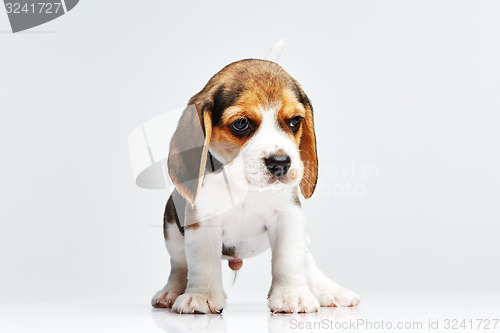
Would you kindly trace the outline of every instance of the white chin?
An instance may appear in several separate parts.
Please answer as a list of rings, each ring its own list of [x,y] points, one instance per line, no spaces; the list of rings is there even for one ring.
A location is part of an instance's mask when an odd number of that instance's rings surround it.
[[[288,183],[284,183],[278,180],[268,180],[264,181],[255,182],[248,181],[248,189],[251,190],[259,191],[274,190],[280,190],[285,188],[292,187],[296,186],[299,183],[294,182]]]

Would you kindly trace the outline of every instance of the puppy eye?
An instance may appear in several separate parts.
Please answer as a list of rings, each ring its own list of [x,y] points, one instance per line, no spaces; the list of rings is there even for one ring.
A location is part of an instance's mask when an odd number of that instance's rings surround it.
[[[237,131],[244,131],[248,129],[249,129],[249,124],[248,119],[244,118],[240,118],[232,123],[232,127]]]
[[[298,116],[291,118],[289,122],[289,125],[292,131],[295,132],[297,131],[300,125],[300,123],[302,119],[302,117]]]

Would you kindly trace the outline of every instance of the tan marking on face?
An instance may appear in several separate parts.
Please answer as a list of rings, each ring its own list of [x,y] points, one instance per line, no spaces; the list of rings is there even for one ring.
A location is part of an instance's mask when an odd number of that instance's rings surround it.
[[[246,118],[258,123],[259,125],[262,117],[259,110],[255,106],[251,106],[245,105],[245,100],[241,97],[239,101],[236,105],[225,110],[222,119],[223,124],[228,125],[237,120],[241,118]]]
[[[184,226],[184,229],[187,230],[195,230],[199,228],[200,227],[200,223],[198,222],[194,222],[196,223],[189,224]]]
[[[306,112],[302,104],[298,101],[296,96],[290,89],[286,89],[283,93],[284,97],[284,101],[280,109],[277,114],[277,119],[278,123],[283,131],[296,143],[297,147],[299,147],[302,133],[303,121],[300,122],[299,129],[296,133],[293,132],[289,125],[290,120],[295,117],[299,116],[303,118],[305,117]]]
[[[276,64],[271,62],[255,60],[247,60],[229,65],[213,77],[204,89],[208,93],[214,94],[220,86],[224,86],[226,93],[238,93],[238,97],[234,104],[223,111],[220,124],[214,125],[211,142],[211,147],[218,154],[229,160],[233,159],[242,147],[258,129],[262,120],[261,108],[265,110],[277,105],[286,105],[285,109],[295,109],[298,102],[289,86],[295,82],[283,69]],[[249,119],[253,128],[250,135],[243,137],[236,135],[231,129],[232,123],[241,118]],[[222,142],[226,145],[218,144]]]
[[[262,117],[261,110],[271,109],[274,105],[281,105],[281,117],[287,117],[291,114],[290,118],[296,115],[300,115],[304,112],[291,90],[285,86],[285,82],[281,82],[276,87],[267,81],[261,82],[257,82],[254,80],[250,80],[244,84],[244,89],[234,106],[230,107],[224,111],[221,125],[214,127],[212,137],[212,142],[224,142],[233,144],[222,148],[222,155],[229,156],[233,158],[235,153],[237,154],[236,147],[241,148],[251,137],[258,129],[262,121]],[[251,132],[250,136],[240,137],[231,130],[232,122],[245,117],[250,123]]]
[[[215,151],[227,161],[233,160],[238,154],[241,148],[251,137],[254,131],[256,131],[260,125],[262,117],[260,113],[257,109],[246,108],[242,105],[238,104],[225,110],[220,125],[214,127],[212,136],[211,147]],[[240,137],[231,130],[233,122],[244,117],[249,120],[253,132],[248,137]]]

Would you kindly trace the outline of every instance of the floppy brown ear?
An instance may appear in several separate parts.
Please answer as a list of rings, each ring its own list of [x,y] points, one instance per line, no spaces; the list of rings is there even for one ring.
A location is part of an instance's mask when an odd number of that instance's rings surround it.
[[[316,144],[316,138],[314,128],[313,110],[309,100],[303,91],[300,91],[300,99],[306,110],[306,116],[304,117],[302,133],[300,144],[299,146],[301,159],[304,165],[304,174],[300,184],[300,188],[302,193],[305,198],[310,198],[314,191],[317,183],[318,173],[318,162]]]
[[[180,119],[176,130],[170,142],[170,149],[167,163],[169,174],[179,193],[193,205],[196,201],[197,197],[203,181],[207,159],[208,150],[212,132],[211,115],[211,104],[207,102],[201,107],[193,104],[188,106],[184,111]]]

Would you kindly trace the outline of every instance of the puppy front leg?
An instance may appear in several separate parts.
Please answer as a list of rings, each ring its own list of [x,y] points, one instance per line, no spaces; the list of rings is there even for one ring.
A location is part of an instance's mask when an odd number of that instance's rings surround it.
[[[305,266],[305,222],[300,207],[279,215],[276,222],[267,226],[268,234],[272,251],[272,284],[268,296],[270,309],[273,313],[278,312],[289,313],[316,312],[319,307],[319,302],[312,293],[308,285]]]
[[[191,218],[194,214],[186,214],[185,236],[185,247],[186,259],[188,267],[188,281],[185,293],[178,297],[173,306],[173,311],[180,313],[221,313],[225,304],[225,295],[222,284],[221,261],[222,238],[220,225],[216,225],[208,221],[198,222],[194,222],[195,219]]]

